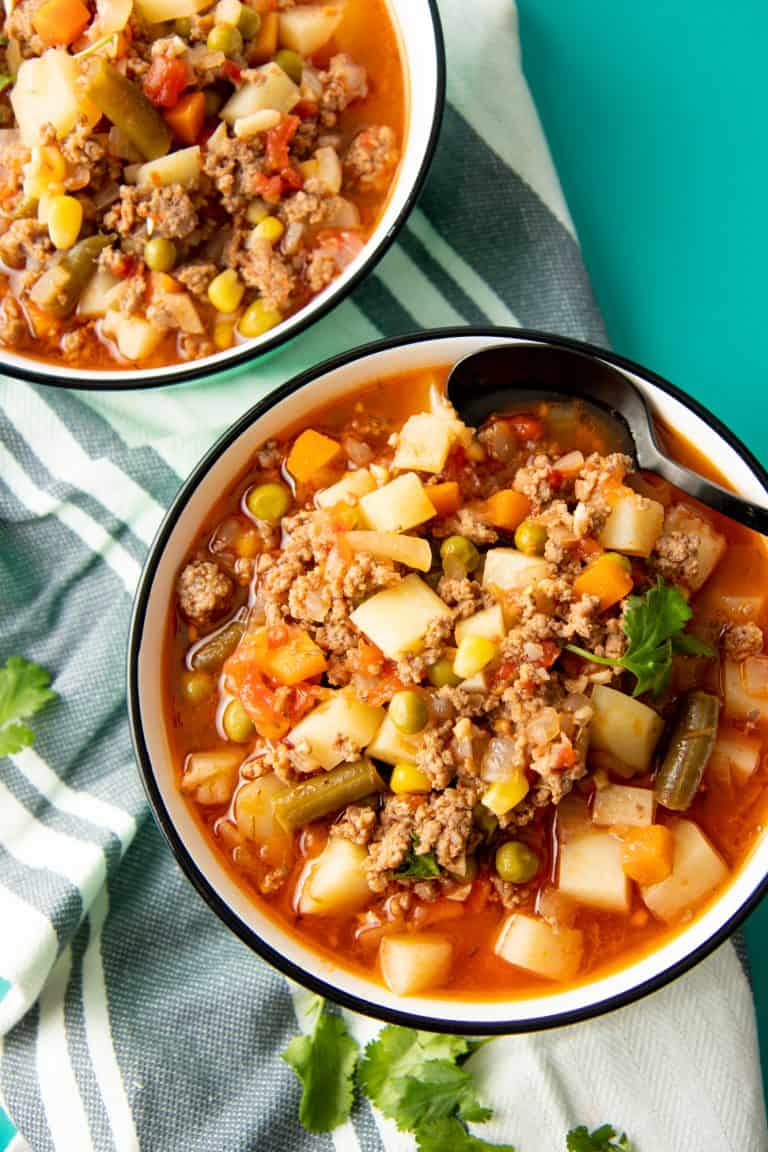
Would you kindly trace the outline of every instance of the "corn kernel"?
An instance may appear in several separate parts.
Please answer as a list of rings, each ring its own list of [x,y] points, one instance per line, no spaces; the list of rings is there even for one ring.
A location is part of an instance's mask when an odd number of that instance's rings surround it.
[[[471,635],[464,638],[459,644],[454,663],[454,673],[461,679],[466,679],[480,672],[498,653],[498,645],[483,636]]]
[[[430,778],[424,771],[415,765],[406,763],[397,763],[393,770],[390,782],[390,788],[395,794],[410,793],[427,793],[431,791],[432,787]]]
[[[209,285],[207,292],[210,301],[217,311],[227,314],[236,311],[242,300],[245,290],[245,286],[233,269],[227,269],[214,278]]]
[[[266,216],[254,229],[252,235],[252,240],[266,239],[272,244],[276,243],[284,233],[284,226],[280,220],[273,216]]]
[[[64,157],[59,148],[54,145],[46,145],[40,147],[40,154],[41,166],[50,181],[61,182],[65,179],[67,172],[67,165]]]
[[[258,337],[279,323],[282,318],[278,310],[266,308],[262,302],[257,300],[248,306],[239,323],[238,328],[241,335],[248,338]]]
[[[47,213],[47,222],[50,239],[56,249],[63,250],[70,249],[76,242],[82,225],[83,211],[81,203],[73,197],[65,195],[58,195],[50,198]]]
[[[232,346],[234,338],[234,325],[230,323],[220,322],[215,324],[213,334],[213,340],[217,349],[224,350]]]
[[[269,215],[269,209],[262,198],[257,198],[250,202],[246,211],[246,219],[252,225],[257,225]]]
[[[498,817],[503,815],[511,810],[524,799],[529,790],[529,783],[523,774],[512,776],[511,779],[493,782],[482,797],[482,804]]]

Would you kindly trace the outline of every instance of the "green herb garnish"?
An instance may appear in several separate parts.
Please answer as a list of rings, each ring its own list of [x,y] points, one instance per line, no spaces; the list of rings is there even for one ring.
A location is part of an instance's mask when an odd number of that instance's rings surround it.
[[[309,1132],[317,1134],[330,1131],[346,1121],[351,1111],[354,1093],[354,1073],[358,1058],[358,1045],[348,1033],[343,1018],[325,1011],[323,1000],[317,998],[317,1017],[312,1034],[294,1037],[282,1057],[292,1068],[303,1085],[299,1114],[300,1121]]]
[[[433,852],[418,854],[412,849],[408,856],[398,868],[394,874],[401,878],[427,879],[438,877],[441,873]]]
[[[567,1152],[632,1152],[632,1145],[624,1133],[620,1137],[611,1125],[604,1125],[590,1133],[586,1126],[579,1126],[568,1132],[566,1139]]]
[[[47,703],[56,697],[56,693],[49,688],[50,675],[44,668],[19,656],[11,656],[0,671],[0,756],[6,756],[20,751],[34,742],[35,732],[27,725],[19,722],[34,715]]]
[[[439,1121],[417,1131],[418,1152],[479,1152],[515,1152],[514,1146],[506,1144],[502,1145],[492,1144],[469,1133],[458,1120],[452,1118]]]
[[[657,585],[641,596],[628,596],[622,627],[628,641],[627,651],[619,660],[596,655],[576,645],[566,644],[565,649],[593,662],[627,669],[637,678],[633,693],[635,697],[649,691],[657,698],[665,692],[669,684],[672,666],[672,656],[676,653],[701,656],[713,656],[711,649],[695,637],[682,631],[692,616],[692,611],[678,587],[667,584],[660,576]]]

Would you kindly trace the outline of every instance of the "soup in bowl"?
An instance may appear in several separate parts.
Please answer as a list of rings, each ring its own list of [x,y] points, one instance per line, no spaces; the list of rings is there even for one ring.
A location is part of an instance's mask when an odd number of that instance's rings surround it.
[[[693,501],[616,451],[609,423],[579,402],[513,403],[471,429],[446,402],[443,385],[452,362],[489,342],[488,335],[450,334],[365,349],[288,386],[245,417],[213,450],[181,492],[154,546],[137,601],[131,648],[131,705],[137,749],[153,806],[181,862],[215,908],[251,945],[297,978],[367,1012],[436,1027],[503,1031],[558,1023],[624,1002],[675,974],[721,939],[764,883],[766,847],[760,836],[766,805],[766,552],[763,540]],[[745,452],[662,381],[608,356],[644,389],[671,454],[758,497],[762,478]]]
[[[8,371],[86,386],[162,383],[233,364],[280,342],[320,315],[349,290],[392,240],[421,186],[435,145],[443,98],[442,42],[435,4],[411,5],[400,0],[334,0],[328,3],[260,0],[127,0],[91,10],[78,0],[20,0],[5,20],[6,85],[0,187],[0,360]]]

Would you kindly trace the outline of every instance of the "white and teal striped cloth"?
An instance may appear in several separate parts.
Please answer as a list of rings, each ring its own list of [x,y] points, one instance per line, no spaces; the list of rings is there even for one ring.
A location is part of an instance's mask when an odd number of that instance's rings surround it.
[[[323,358],[371,338],[434,325],[499,322],[605,341],[572,227],[522,74],[513,0],[441,0],[449,61],[448,103],[439,151],[423,197],[397,244],[354,297],[284,350],[225,378],[148,393],[78,394],[0,380],[0,661],[17,652],[50,668],[60,700],[38,716],[36,746],[0,762],[0,1149],[66,1152],[379,1152],[413,1147],[364,1103],[333,1137],[311,1138],[297,1124],[298,1085],[279,1055],[298,1026],[301,997],[227,931],[184,879],[150,818],[131,755],[124,690],[124,655],[131,599],[148,544],[181,480],[220,431],[269,389]],[[495,1041],[474,1057],[486,1098],[497,1111],[486,1138],[514,1143],[522,1152],[562,1152],[567,1127],[611,1121],[631,1133],[640,1152],[766,1152],[768,1145],[749,985],[729,944],[691,974],[646,1001],[602,1020],[546,1034]],[[358,1017],[349,1023],[362,1039],[376,1026]]]

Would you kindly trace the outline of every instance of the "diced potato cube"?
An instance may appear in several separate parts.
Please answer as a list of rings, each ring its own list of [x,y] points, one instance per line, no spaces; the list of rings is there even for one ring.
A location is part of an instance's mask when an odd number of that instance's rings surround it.
[[[581,965],[583,949],[583,938],[580,930],[561,927],[557,929],[541,919],[513,912],[503,921],[494,949],[497,955],[508,963],[545,978],[558,981],[565,981],[575,978]]]
[[[279,39],[282,46],[292,49],[305,57],[310,56],[320,49],[333,35],[342,19],[344,8],[343,3],[321,3],[297,6],[281,12],[279,18]]]
[[[185,794],[193,796],[197,803],[208,806],[228,804],[235,786],[238,769],[242,759],[242,753],[226,749],[207,752],[196,752],[188,755],[185,762],[181,780],[181,789]]]
[[[114,339],[121,355],[132,362],[147,358],[157,348],[163,337],[163,331],[151,324],[141,316],[111,310],[106,312],[102,322],[102,331],[109,337]]]
[[[599,753],[598,759],[608,758],[611,767],[615,767],[613,761],[624,767],[629,775],[647,771],[663,728],[663,720],[653,709],[623,693],[603,685],[595,685],[592,694],[593,719],[590,728],[590,754]]]
[[[766,596],[762,595],[739,596],[719,595],[717,602],[730,623],[739,624],[758,621],[764,612]]]
[[[664,523],[664,534],[675,532],[693,535],[698,543],[696,576],[688,581],[689,587],[694,591],[699,590],[708,579],[721,559],[726,549],[726,539],[707,522],[684,505],[679,504],[668,509]]]
[[[593,831],[592,822],[586,799],[582,796],[573,791],[561,800],[556,809],[556,822],[558,843],[579,839]]]
[[[373,740],[367,747],[366,751],[368,756],[382,761],[393,766],[399,763],[415,764],[419,747],[422,742],[420,736],[407,736],[403,734],[386,714]]]
[[[366,848],[341,837],[331,837],[319,857],[309,862],[300,882],[298,910],[301,915],[316,915],[320,916],[349,915],[361,909],[371,896],[364,867],[367,856]]]
[[[261,843],[270,839],[281,826],[276,822],[273,803],[275,797],[286,790],[287,786],[273,772],[244,784],[237,792],[234,809],[235,820],[240,831],[246,838]]]
[[[667,922],[674,921],[695,908],[711,895],[728,877],[729,871],[725,862],[698,826],[690,820],[676,820],[669,825],[674,837],[674,854],[672,871],[668,878],[656,884],[641,887],[641,895],[646,905],[655,916]]]
[[[724,713],[731,720],[768,720],[768,697],[748,692],[744,677],[744,663],[729,659],[723,662],[723,675],[725,702]]]
[[[597,790],[593,803],[592,818],[595,824],[603,826],[615,825],[648,826],[653,823],[655,811],[655,796],[652,789],[612,784]]]
[[[360,505],[367,527],[384,532],[404,532],[434,517],[435,510],[420,479],[414,473],[410,472],[399,476],[375,491],[360,498]]]
[[[98,267],[83,291],[77,306],[77,316],[84,319],[96,319],[104,316],[107,310],[108,304],[106,298],[109,292],[119,284],[120,280],[106,268]]]
[[[664,521],[664,506],[635,492],[617,499],[599,537],[600,544],[606,549],[641,557],[649,557],[661,533]]]
[[[176,19],[188,17],[194,15],[209,5],[210,0],[136,0],[136,10],[147,24],[157,24]]]
[[[565,841],[559,847],[558,889],[576,902],[608,911],[627,913],[630,906],[630,885],[622,866],[622,845],[610,832],[593,830],[583,836]]]
[[[202,167],[200,146],[195,145],[187,148],[178,150],[154,160],[149,161],[141,165],[136,171],[136,184],[140,187],[154,187],[178,184],[187,187],[193,186],[197,183]]]
[[[394,934],[384,937],[380,945],[379,958],[383,978],[390,990],[401,996],[414,995],[429,989],[442,987],[449,979],[453,956],[453,947],[449,938],[433,933]]]
[[[467,618],[458,622],[455,628],[455,637],[457,644],[461,644],[464,639],[471,636],[479,636],[494,642],[500,641],[506,632],[502,610],[500,604],[495,604],[490,608],[482,610]]]
[[[424,413],[410,416],[399,433],[394,463],[396,469],[412,469],[436,474],[442,471],[449,453],[456,439],[452,423],[437,416]]]
[[[432,565],[432,551],[428,541],[420,537],[414,537],[392,532],[358,531],[347,531],[346,540],[355,552],[367,552],[378,558],[388,559],[428,573]]]
[[[762,744],[759,738],[745,735],[739,732],[719,734],[705,772],[714,779],[726,778],[736,787],[742,786],[752,777],[759,767],[762,753]]]
[[[265,109],[273,109],[283,114],[289,114],[300,98],[300,89],[276,63],[270,62],[258,68],[258,78],[242,85],[230,98],[219,113],[220,118],[231,125],[237,120]]]
[[[374,490],[377,486],[373,476],[369,470],[361,468],[345,475],[341,480],[327,488],[316,492],[315,501],[319,508],[329,508],[342,503],[355,504],[360,497]]]
[[[95,124],[101,116],[91,101],[84,97],[78,85],[80,72],[77,60],[62,48],[51,48],[38,57],[27,58],[21,62],[10,95],[10,100],[23,143],[28,149],[40,145],[43,128],[48,124],[52,125],[60,140],[68,134],[81,116],[85,116],[90,124]]]
[[[379,728],[385,714],[383,708],[371,706],[360,701],[349,691],[342,689],[335,693],[306,716],[292,729],[287,738],[294,747],[305,741],[309,746],[309,759],[305,770],[311,770],[319,765],[326,770],[332,769],[344,760],[344,750],[338,745],[346,738],[362,749],[372,740]]]
[[[503,591],[519,592],[547,577],[550,565],[543,558],[528,556],[512,548],[494,548],[486,552],[483,580],[484,586],[498,588]]]
[[[451,611],[431,588],[417,575],[411,574],[403,579],[399,584],[376,593],[352,612],[349,620],[391,659],[395,659],[407,652],[416,650],[422,642],[431,624],[442,618],[450,619]]]

